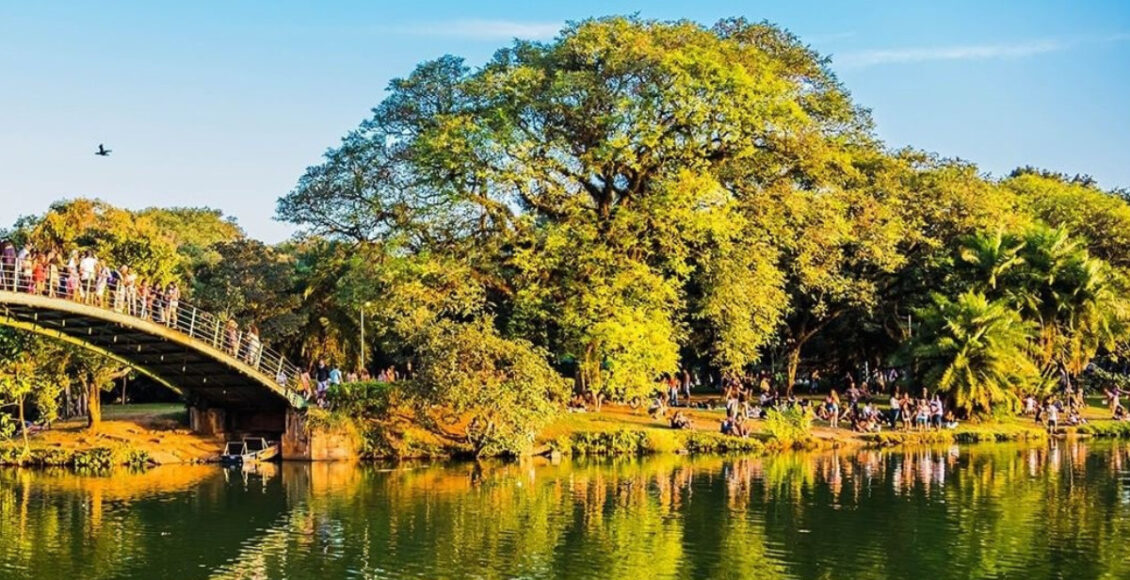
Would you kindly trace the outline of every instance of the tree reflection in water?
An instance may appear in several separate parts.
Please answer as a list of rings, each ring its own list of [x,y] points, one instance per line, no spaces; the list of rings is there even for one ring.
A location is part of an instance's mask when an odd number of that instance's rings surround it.
[[[380,466],[286,464],[269,473],[245,474],[208,467],[167,467],[106,477],[80,476],[64,471],[0,470],[0,577],[60,578],[149,577],[455,577],[744,578],[1031,577],[1130,577],[1124,547],[1130,539],[1129,447],[1125,444],[1054,441],[1038,448],[1009,445],[782,455],[765,458],[694,458],[667,456],[638,460],[579,461]]]

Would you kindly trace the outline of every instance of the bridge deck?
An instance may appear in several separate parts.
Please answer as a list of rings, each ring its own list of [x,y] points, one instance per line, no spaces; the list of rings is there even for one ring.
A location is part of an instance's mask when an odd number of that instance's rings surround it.
[[[266,409],[305,406],[305,400],[292,386],[299,370],[276,354],[263,349],[250,356],[236,356],[226,351],[218,320],[197,310],[186,308],[178,313],[177,320],[167,326],[148,319],[70,300],[0,289],[0,323],[79,344],[126,363],[167,386],[181,392],[192,401],[228,408]],[[282,385],[276,379],[281,370],[291,384]]]

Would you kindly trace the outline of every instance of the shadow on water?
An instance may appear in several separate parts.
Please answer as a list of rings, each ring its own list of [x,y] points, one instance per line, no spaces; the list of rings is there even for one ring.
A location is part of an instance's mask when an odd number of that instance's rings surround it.
[[[380,465],[286,464],[251,474],[208,466],[161,467],[142,473],[115,473],[107,477],[79,476],[66,471],[0,470],[0,577],[47,578],[501,577],[574,578],[653,578],[1130,577],[1125,547],[1130,538],[1130,447],[1123,443],[1058,442],[1036,447],[1009,445],[935,448],[901,452],[870,450],[834,453],[800,453],[761,458],[663,456],[641,459]]]

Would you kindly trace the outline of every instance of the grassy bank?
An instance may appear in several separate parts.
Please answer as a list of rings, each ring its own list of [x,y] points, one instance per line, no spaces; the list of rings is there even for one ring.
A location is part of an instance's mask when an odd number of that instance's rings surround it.
[[[146,404],[142,405],[106,405],[103,409],[103,420],[97,432],[87,430],[85,420],[80,419],[56,422],[51,428],[35,434],[30,439],[29,448],[25,450],[22,439],[17,436],[14,440],[0,443],[0,465],[51,466],[64,466],[99,469],[112,466],[201,462],[220,453],[224,442],[217,439],[198,436],[188,431],[186,411],[183,404]]]
[[[61,466],[84,470],[103,470],[118,466],[142,467],[155,463],[148,451],[121,444],[114,447],[94,447],[83,449],[71,449],[36,446],[26,449],[20,444],[7,444],[0,446],[0,465],[13,466],[54,467]]]

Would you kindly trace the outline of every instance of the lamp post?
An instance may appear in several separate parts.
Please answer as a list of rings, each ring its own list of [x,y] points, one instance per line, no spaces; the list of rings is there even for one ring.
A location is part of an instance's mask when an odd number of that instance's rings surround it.
[[[365,341],[364,334],[365,330],[364,317],[365,311],[371,304],[371,302],[366,301],[360,310],[360,371],[365,371]]]

